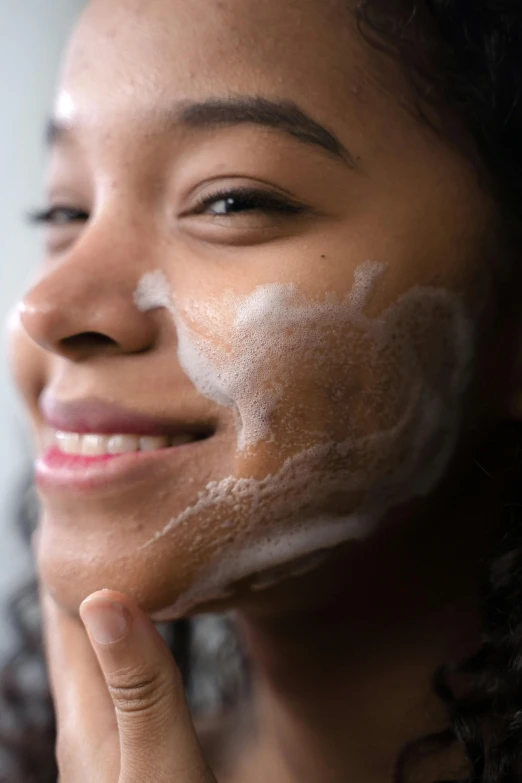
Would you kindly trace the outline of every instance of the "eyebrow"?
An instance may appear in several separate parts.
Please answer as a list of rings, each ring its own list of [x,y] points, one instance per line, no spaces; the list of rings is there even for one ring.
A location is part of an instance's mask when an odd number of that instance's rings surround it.
[[[314,119],[292,101],[278,101],[256,96],[246,96],[227,99],[212,99],[199,102],[183,103],[165,113],[165,123],[168,127],[180,124],[192,128],[206,128],[229,127],[245,124],[252,124],[277,130],[287,134],[303,143],[315,146],[342,161],[352,168],[358,168],[358,158],[351,153],[334,133]],[[52,146],[73,133],[72,125],[53,118],[48,123],[46,134],[47,145]]]

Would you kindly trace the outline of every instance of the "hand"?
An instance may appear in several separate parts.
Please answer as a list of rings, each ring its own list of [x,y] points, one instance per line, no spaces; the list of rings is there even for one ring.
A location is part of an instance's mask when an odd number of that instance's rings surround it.
[[[217,783],[215,778],[204,761],[188,708],[180,674],[168,648],[150,620],[127,595],[105,590],[92,594],[80,607],[81,619],[66,615],[49,595],[43,591],[41,599],[44,613],[46,651],[58,727],[57,756],[61,783]]]

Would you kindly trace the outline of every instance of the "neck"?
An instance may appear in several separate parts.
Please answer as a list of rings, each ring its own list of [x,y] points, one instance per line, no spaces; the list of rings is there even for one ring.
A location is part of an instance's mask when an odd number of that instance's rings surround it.
[[[247,605],[238,615],[238,624],[247,646],[253,671],[255,744],[266,777],[276,783],[355,780],[359,783],[388,783],[401,749],[411,740],[449,726],[444,707],[431,688],[432,677],[440,664],[464,657],[479,644],[478,588],[482,566],[491,538],[491,520],[497,516],[498,500],[489,483],[478,493],[475,475],[475,503],[438,503],[391,521],[369,539],[346,546],[336,552],[321,570],[283,585],[273,592],[263,609]]]

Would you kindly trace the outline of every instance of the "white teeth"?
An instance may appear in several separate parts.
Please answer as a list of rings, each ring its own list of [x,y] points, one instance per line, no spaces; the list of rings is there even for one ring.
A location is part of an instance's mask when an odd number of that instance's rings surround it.
[[[89,456],[102,456],[108,454],[112,455],[137,452],[138,451],[154,451],[174,446],[179,446],[195,441],[197,437],[189,434],[179,435],[170,438],[166,436],[141,436],[121,434],[114,435],[90,434],[83,434],[61,431],[57,431],[54,435],[54,442],[60,451],[67,454]]]
[[[164,448],[167,448],[170,444],[169,438],[166,436],[158,436],[154,437],[150,436],[148,437],[141,437],[139,440],[139,447],[141,451],[152,451]]]
[[[81,439],[81,454],[85,456],[100,456],[107,453],[107,438],[102,435],[92,434],[86,434]]]
[[[131,453],[139,450],[140,439],[136,436],[128,435],[113,435],[107,439],[106,453],[115,455],[113,454]]]
[[[79,434],[67,432],[56,432],[56,438],[58,447],[62,452],[70,454],[81,454],[81,439]]]

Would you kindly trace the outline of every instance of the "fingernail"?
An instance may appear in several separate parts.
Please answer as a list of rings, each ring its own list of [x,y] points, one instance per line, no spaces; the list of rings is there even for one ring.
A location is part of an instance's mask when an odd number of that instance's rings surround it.
[[[127,632],[129,625],[127,617],[127,611],[121,606],[111,601],[98,599],[91,602],[85,601],[80,608],[81,617],[90,634],[98,644],[111,644],[124,638]]]

